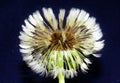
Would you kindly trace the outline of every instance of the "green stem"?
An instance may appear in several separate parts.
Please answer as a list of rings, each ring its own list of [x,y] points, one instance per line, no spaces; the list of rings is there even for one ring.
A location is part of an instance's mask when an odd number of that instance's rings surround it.
[[[61,73],[61,75],[60,73],[58,77],[59,83],[65,83],[65,81],[64,74]]]
[[[58,68],[59,72],[58,77],[59,83],[65,83],[65,79],[63,71],[64,67],[63,54],[63,52],[61,51],[59,51],[57,56],[58,58],[58,64],[59,70]]]

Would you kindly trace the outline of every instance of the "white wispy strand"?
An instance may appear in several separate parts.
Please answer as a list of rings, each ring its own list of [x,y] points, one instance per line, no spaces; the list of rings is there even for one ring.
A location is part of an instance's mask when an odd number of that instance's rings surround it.
[[[86,25],[88,29],[90,29],[94,27],[96,19],[93,17],[89,18],[88,19],[84,24],[85,25]]]
[[[58,26],[58,23],[54,14],[53,13],[52,9],[51,8],[45,9],[47,8],[43,8],[43,12],[46,19],[52,27],[54,31],[55,30],[56,30]]]
[[[84,63],[81,64],[81,69],[83,72],[87,72],[88,68],[88,66]]]
[[[94,50],[97,51],[101,50],[104,46],[104,40],[96,42],[94,44]]]
[[[79,26],[83,24],[87,18],[86,13],[84,10],[81,10],[79,14],[76,22],[79,23]],[[88,14],[88,16],[89,16],[89,15]],[[86,17],[86,18],[85,19],[85,17]]]
[[[99,24],[96,24],[94,27],[94,32],[92,33],[94,38],[96,39],[94,40],[98,40],[101,39],[103,35],[100,28]]]
[[[65,10],[63,9],[61,9],[59,13],[59,24],[61,31],[63,28],[63,23],[65,15]]]
[[[27,29],[23,24],[22,26],[23,30],[26,34],[30,36],[35,36],[31,33],[30,29]]]
[[[76,20],[78,15],[80,11],[81,10],[76,9],[72,8],[74,9],[71,9],[67,18],[67,20],[66,24],[70,26],[68,27],[72,27],[74,25],[75,21]]]
[[[20,32],[20,34],[19,38],[24,41],[28,41],[33,40],[30,36],[26,35],[26,33],[22,32]]]
[[[29,23],[30,25],[32,26],[33,24],[35,26],[34,28],[37,28],[43,31],[44,31],[45,27],[43,23],[44,23],[43,19],[40,13],[39,13],[39,11],[36,11],[35,13],[33,13],[34,14],[29,16],[28,20],[31,22]],[[26,26],[27,26],[27,23]],[[27,22],[29,22],[27,21]],[[26,21],[26,20],[25,21]],[[26,23],[26,22],[25,23]],[[31,23],[31,24],[30,23]],[[32,25],[31,25],[32,24]],[[31,28],[32,28],[32,27]]]
[[[20,52],[23,53],[30,53],[35,49],[31,48],[28,48],[30,49],[20,49]]]
[[[28,45],[22,43],[19,45],[21,48],[25,48],[26,49],[31,47],[32,46]]]
[[[36,24],[37,24],[35,19],[34,19],[32,15],[30,15],[28,19],[30,22],[32,24],[36,26]]]
[[[93,56],[98,58],[101,57],[101,54],[93,54]]]
[[[87,58],[85,58],[84,61],[88,64],[92,64],[92,62]]]

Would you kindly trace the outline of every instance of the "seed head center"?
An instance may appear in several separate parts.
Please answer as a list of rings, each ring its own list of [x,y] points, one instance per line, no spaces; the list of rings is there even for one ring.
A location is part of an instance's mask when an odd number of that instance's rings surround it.
[[[63,50],[71,49],[75,48],[73,47],[77,42],[73,34],[69,33],[69,32],[55,31],[51,36],[51,42],[50,40],[51,43],[49,47],[53,49],[51,50]]]

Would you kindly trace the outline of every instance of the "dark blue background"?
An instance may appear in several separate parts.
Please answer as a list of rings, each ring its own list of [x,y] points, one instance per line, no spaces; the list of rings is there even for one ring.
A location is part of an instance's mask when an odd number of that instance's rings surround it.
[[[102,52],[101,53],[103,54],[101,58],[98,59],[91,57],[91,59],[93,63],[90,67],[89,73],[85,75],[80,73],[78,76],[73,79],[66,80],[66,83],[120,83],[120,33],[120,17],[119,2],[116,0],[0,0],[0,83],[57,83],[57,79],[53,80],[52,78],[47,78],[41,77],[33,72],[30,68],[28,68],[26,64],[22,60],[21,54],[19,52],[19,45],[18,47],[19,41],[18,37],[19,35],[19,31],[21,30],[21,26],[24,22],[24,18],[25,19],[36,10],[41,10],[42,7],[51,7],[55,10],[56,16],[59,8],[64,8],[68,10],[72,7],[83,9],[90,13],[92,17],[93,16],[97,18],[97,22],[99,22],[101,26],[104,36],[103,38],[107,41],[105,41],[105,46]]]

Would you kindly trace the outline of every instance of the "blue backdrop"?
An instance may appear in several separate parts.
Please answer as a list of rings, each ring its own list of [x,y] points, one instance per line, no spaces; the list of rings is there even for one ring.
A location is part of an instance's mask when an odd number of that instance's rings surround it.
[[[102,57],[100,58],[96,58],[90,57],[93,62],[93,63],[90,67],[88,74],[85,74],[79,73],[78,77],[76,77],[72,79],[66,80],[66,83],[120,83],[120,32],[120,13],[119,2],[116,0],[0,0],[0,83],[57,83],[57,79],[53,80],[52,78],[47,78],[41,77],[30,69],[25,63],[22,59],[21,55],[19,51],[19,45],[18,47],[19,42],[18,35],[19,37],[19,32],[21,29],[22,31],[21,26],[24,22],[24,21],[28,16],[30,14],[37,10],[41,10],[42,7],[50,7],[54,9],[57,16],[57,14],[59,9],[62,8],[68,9],[68,10],[73,7],[83,9],[90,13],[90,15],[95,17],[97,18],[97,22],[101,24],[100,25],[104,35],[103,39],[105,39],[105,46],[101,53],[102,53]]]

